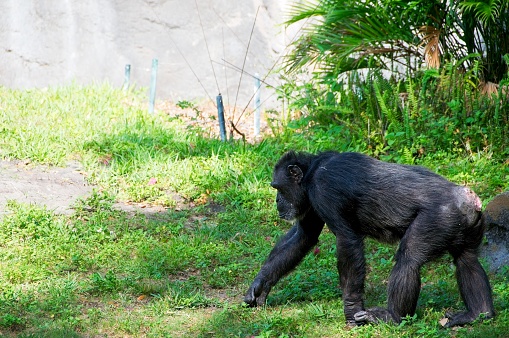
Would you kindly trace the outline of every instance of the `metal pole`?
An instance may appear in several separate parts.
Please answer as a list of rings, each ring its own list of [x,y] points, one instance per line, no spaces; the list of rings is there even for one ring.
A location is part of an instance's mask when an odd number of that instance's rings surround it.
[[[260,134],[260,125],[261,111],[260,96],[260,92],[261,82],[258,73],[255,73],[254,95],[254,107],[255,111],[254,116],[254,135],[257,136]]]
[[[149,103],[149,113],[154,113],[154,108],[156,91],[157,73],[158,64],[158,60],[154,58],[152,61],[151,78],[150,92]]]
[[[225,142],[226,140],[226,131],[225,127],[224,110],[223,102],[221,94],[219,94],[216,98],[218,113],[218,117],[220,133],[221,141]]]
[[[129,88],[130,82],[130,74],[131,66],[130,64],[126,64],[125,67],[125,75],[123,87],[123,90],[127,90]]]

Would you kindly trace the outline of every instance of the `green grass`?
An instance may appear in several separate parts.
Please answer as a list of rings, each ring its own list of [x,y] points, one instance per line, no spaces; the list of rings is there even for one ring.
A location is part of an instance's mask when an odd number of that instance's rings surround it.
[[[326,230],[320,238],[320,253],[309,255],[297,269],[273,288],[266,307],[252,309],[241,306],[243,295],[273,245],[289,226],[278,219],[274,207],[274,192],[269,186],[271,168],[284,150],[291,148],[310,150],[334,148],[344,150],[346,146],[327,132],[312,136],[321,141],[316,143],[300,134],[286,131],[259,144],[225,143],[202,136],[199,131],[162,112],[149,116],[138,93],[118,91],[108,86],[81,87],[74,85],[69,87],[26,91],[0,89],[0,157],[6,159],[29,159],[33,162],[61,166],[70,161],[80,161],[84,166],[89,182],[97,187],[90,197],[77,202],[72,215],[58,215],[40,206],[9,202],[9,211],[0,222],[0,334],[9,337],[387,337],[505,337],[509,327],[507,272],[491,276],[498,315],[496,319],[453,330],[441,329],[439,321],[446,309],[462,309],[450,260],[444,259],[427,266],[423,272],[423,285],[417,315],[400,325],[363,326],[349,331],[345,327],[335,262],[334,237]],[[505,164],[491,161],[488,153],[470,155],[436,153],[417,161],[459,183],[469,183],[486,201],[508,188],[509,174]],[[366,249],[369,269],[366,291],[366,306],[384,305],[387,280],[395,247],[368,241]],[[115,200],[163,205],[169,209],[165,213],[132,215],[113,208]]]

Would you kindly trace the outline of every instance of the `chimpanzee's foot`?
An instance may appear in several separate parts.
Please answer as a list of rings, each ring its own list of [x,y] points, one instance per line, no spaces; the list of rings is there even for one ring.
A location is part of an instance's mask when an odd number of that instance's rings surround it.
[[[486,319],[493,318],[495,314],[485,313],[478,316],[470,312],[464,312],[454,313],[446,312],[445,317],[449,320],[443,326],[447,328],[458,326],[462,326],[470,323],[478,319]]]
[[[381,322],[389,323],[390,322],[394,323],[397,322],[393,317],[388,310],[383,308],[375,307],[376,308],[371,308],[364,311],[357,312],[354,316],[355,321],[359,325],[369,323],[377,324]]]

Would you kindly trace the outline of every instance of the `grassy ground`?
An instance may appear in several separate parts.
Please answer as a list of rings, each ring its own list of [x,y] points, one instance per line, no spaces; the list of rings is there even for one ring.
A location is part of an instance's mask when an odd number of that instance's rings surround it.
[[[42,91],[12,91],[0,87],[0,158],[29,159],[33,162],[61,166],[72,160],[82,162],[90,183],[98,186],[91,197],[77,202],[73,215],[58,215],[39,206],[9,202],[9,213],[0,222],[0,334],[9,337],[412,337],[506,337],[509,331],[508,290],[509,269],[491,277],[498,315],[497,319],[451,330],[441,328],[439,321],[446,310],[463,308],[456,286],[453,267],[447,258],[429,265],[423,270],[422,289],[417,315],[398,326],[384,325],[345,329],[334,256],[334,238],[327,230],[322,234],[319,249],[307,257],[297,270],[273,288],[266,307],[251,310],[241,305],[243,295],[270,249],[289,226],[278,220],[274,207],[274,192],[269,186],[271,168],[283,151],[290,148],[312,150],[331,148],[342,149],[339,140],[321,135],[319,143],[294,133],[282,133],[257,144],[224,143],[203,136],[199,129],[161,112],[150,116],[136,93],[125,93],[106,86],[84,87],[73,86]],[[489,154],[480,153],[465,157],[452,154],[436,154],[427,156],[419,162],[459,183],[468,183],[486,200],[509,188],[506,164],[491,161]],[[387,280],[395,247],[367,241],[369,271],[366,290],[367,306],[384,305]],[[112,207],[117,200],[164,205],[168,212],[130,215]]]

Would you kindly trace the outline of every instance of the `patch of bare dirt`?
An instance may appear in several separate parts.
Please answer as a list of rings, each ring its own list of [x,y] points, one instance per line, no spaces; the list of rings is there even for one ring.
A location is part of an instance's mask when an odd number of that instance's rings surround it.
[[[44,206],[58,214],[69,214],[73,213],[73,207],[78,199],[86,198],[92,193],[94,186],[89,184],[86,179],[86,175],[78,161],[70,163],[65,167],[58,167],[43,165],[35,165],[28,161],[0,161],[0,218],[8,213],[7,206],[8,201]],[[138,212],[148,214],[154,214],[166,211],[164,207],[141,204],[130,204],[118,202],[113,207],[133,214]]]
[[[8,201],[13,200],[22,203],[42,205],[46,206],[48,209],[60,214],[68,214],[72,212],[72,206],[78,198],[84,197],[91,193],[93,187],[88,185],[81,170],[81,166],[76,162],[70,163],[67,167],[63,168],[39,165],[35,166],[28,161],[0,161],[0,217],[6,213],[6,206]]]

